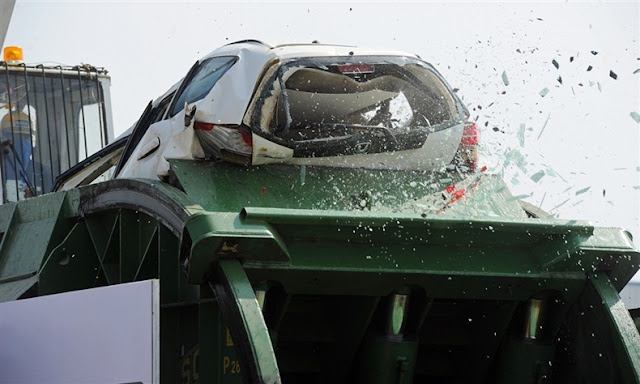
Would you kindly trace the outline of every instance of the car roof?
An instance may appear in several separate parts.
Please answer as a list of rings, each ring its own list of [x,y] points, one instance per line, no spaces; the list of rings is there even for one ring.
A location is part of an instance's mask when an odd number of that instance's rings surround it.
[[[231,43],[217,49],[205,56],[202,60],[214,57],[229,55],[236,55],[241,56],[245,52],[250,52],[255,55],[263,54],[266,62],[275,56],[283,60],[294,59],[292,58],[335,56],[399,56],[420,58],[416,55],[394,50],[387,50],[363,48],[353,46],[312,43],[291,43],[278,45],[274,47],[258,40],[244,40]]]

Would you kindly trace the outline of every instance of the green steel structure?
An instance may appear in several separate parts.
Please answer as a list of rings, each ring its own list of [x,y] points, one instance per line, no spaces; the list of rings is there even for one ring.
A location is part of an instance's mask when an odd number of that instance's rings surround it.
[[[421,182],[425,174],[405,171],[371,171],[291,166],[240,167],[223,163],[172,160],[172,182],[118,179],[0,206],[0,300],[5,301],[159,277],[161,288],[161,377],[163,383],[555,383],[640,383],[640,336],[618,293],[638,269],[640,257],[627,231],[593,227],[589,223],[544,218],[522,209],[495,177],[481,176],[477,191],[438,212],[421,212],[414,203],[442,187],[438,183]]]

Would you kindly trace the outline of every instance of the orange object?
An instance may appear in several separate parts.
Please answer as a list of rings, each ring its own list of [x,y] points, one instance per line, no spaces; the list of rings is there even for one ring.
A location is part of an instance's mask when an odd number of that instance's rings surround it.
[[[3,60],[9,64],[18,64],[23,62],[23,50],[21,47],[13,46],[9,46],[4,48],[3,55]]]

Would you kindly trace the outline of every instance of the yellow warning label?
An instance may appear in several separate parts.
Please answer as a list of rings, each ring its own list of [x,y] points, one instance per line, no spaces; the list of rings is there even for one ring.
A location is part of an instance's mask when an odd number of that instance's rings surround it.
[[[230,333],[229,329],[227,326],[226,333],[226,346],[232,346],[234,345],[233,340]]]

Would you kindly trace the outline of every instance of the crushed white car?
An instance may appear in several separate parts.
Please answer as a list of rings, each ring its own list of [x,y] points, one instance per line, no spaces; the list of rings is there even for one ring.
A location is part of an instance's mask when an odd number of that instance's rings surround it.
[[[150,105],[137,123],[116,172],[118,178],[165,178],[169,171],[168,159],[204,159],[221,160],[248,166],[273,163],[377,169],[409,169],[435,171],[450,167],[472,171],[476,165],[477,130],[474,124],[468,122],[468,111],[440,74],[430,64],[411,54],[344,46],[316,44],[289,44],[272,47],[256,40],[248,40],[225,45],[199,60],[184,77]]]

